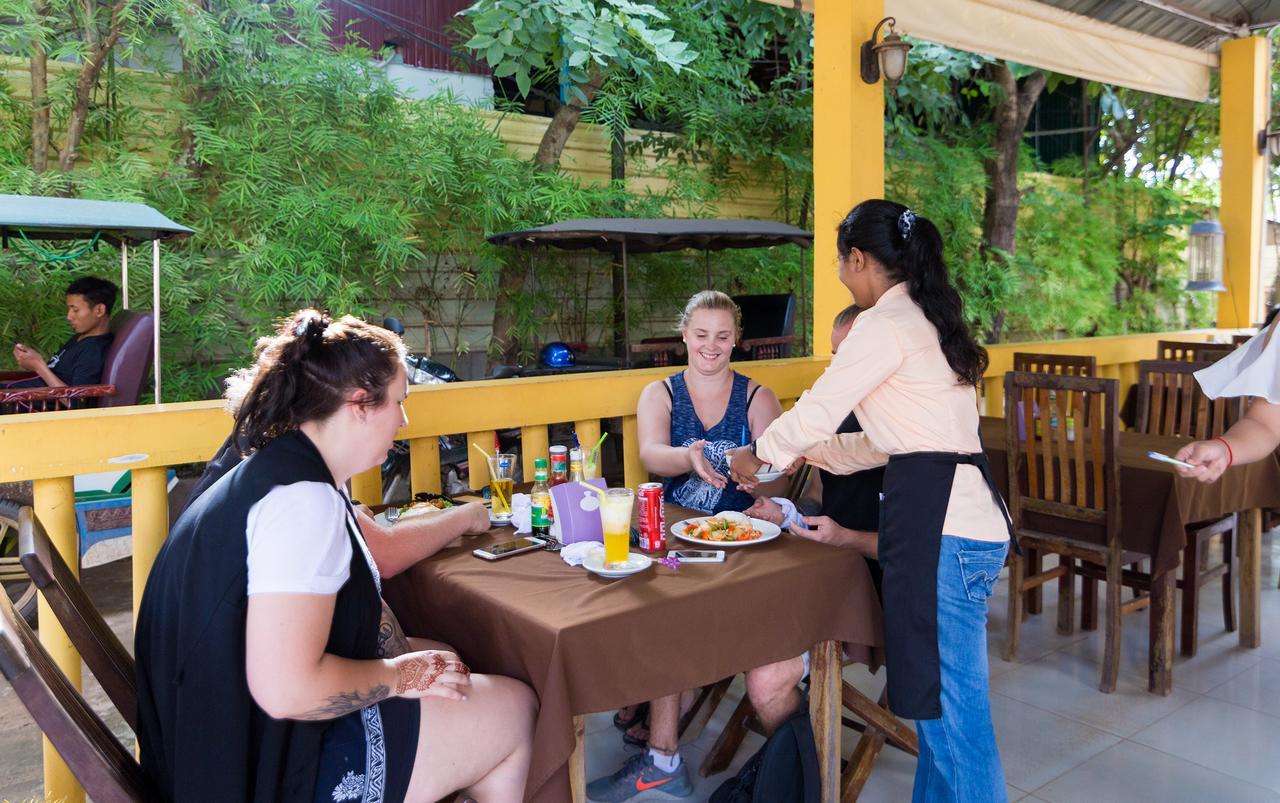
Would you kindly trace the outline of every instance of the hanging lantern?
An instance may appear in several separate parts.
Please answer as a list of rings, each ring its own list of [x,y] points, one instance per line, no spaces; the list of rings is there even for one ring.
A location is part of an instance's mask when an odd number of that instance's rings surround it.
[[[1188,278],[1185,289],[1201,291],[1226,292],[1226,287],[1223,281],[1224,241],[1224,231],[1220,223],[1213,219],[1203,219],[1192,224],[1188,239]]]

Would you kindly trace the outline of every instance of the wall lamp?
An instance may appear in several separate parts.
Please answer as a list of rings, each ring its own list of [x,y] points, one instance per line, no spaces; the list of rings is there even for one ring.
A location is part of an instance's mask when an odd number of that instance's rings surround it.
[[[861,44],[861,79],[868,84],[876,84],[883,75],[886,86],[891,92],[895,91],[905,72],[907,61],[907,52],[912,48],[911,44],[905,41],[894,30],[896,20],[892,17],[886,17],[876,24],[870,39]],[[882,27],[888,24],[888,32],[880,42],[876,41]]]

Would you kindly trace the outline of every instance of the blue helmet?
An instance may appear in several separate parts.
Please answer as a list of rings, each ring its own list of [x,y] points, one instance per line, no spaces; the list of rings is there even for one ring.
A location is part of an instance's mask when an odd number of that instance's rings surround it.
[[[576,360],[573,350],[564,342],[553,342],[544,346],[541,352],[540,361],[543,365],[552,368],[567,368],[575,365]]]

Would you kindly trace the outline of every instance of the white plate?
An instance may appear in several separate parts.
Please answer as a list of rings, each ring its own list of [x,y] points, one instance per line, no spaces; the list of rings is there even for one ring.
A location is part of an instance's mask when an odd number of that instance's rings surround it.
[[[753,545],[773,540],[781,534],[781,529],[775,524],[755,518],[749,518],[753,528],[762,531],[762,537],[748,541],[710,541],[686,535],[685,530],[686,526],[713,517],[706,516],[687,519],[671,525],[670,530],[675,537],[693,544],[717,548],[728,548]]]
[[[758,472],[755,476],[756,481],[762,483],[772,482],[784,476],[786,472],[775,470],[771,471],[763,472]]]
[[[581,565],[589,571],[607,578],[622,578],[646,570],[652,563],[652,559],[644,555],[629,552],[627,561],[622,568],[605,568],[604,561],[604,549],[590,551]]]

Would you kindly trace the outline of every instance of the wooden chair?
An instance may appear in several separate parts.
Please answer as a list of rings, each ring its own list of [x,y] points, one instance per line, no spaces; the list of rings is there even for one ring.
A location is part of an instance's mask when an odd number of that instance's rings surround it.
[[[125,749],[67,679],[14,608],[6,595],[0,594],[0,670],[40,729],[48,738],[90,797],[97,803],[134,803],[158,798],[130,752]]]
[[[19,512],[19,547],[20,561],[81,656],[125,721],[136,732],[137,691],[134,660],[89,599],[83,588],[52,543],[30,507],[22,507]]]
[[[851,716],[842,716],[842,725],[862,734],[841,774],[841,802],[848,803],[857,800],[881,751],[886,743],[913,756],[918,756],[918,741],[914,730],[898,719],[886,708],[887,688],[876,703],[847,681],[842,681],[842,705]],[[708,753],[699,769],[699,775],[706,777],[722,772],[729,767],[749,731],[764,734],[754,716],[749,698],[744,694],[719,737]]]
[[[1238,347],[1240,345],[1246,343],[1256,335],[1249,334],[1236,334],[1232,336],[1232,344]]]
[[[1163,361],[1141,361],[1139,367],[1137,432],[1195,439],[1208,439],[1220,436],[1243,415],[1243,398],[1208,399],[1194,379],[1194,371],[1205,364]],[[1182,592],[1180,647],[1182,654],[1190,656],[1197,652],[1199,587],[1222,574],[1224,628],[1229,632],[1235,631],[1233,582],[1236,572],[1235,537],[1239,517],[1234,514],[1222,519],[1187,526],[1181,575],[1176,584]],[[1221,536],[1223,555],[1222,563],[1208,566],[1207,553],[1209,541],[1215,536]],[[1085,604],[1089,603],[1087,580]]]
[[[1089,377],[1097,377],[1097,368],[1096,357],[1091,355],[1073,355],[1015,352],[1013,356],[1013,370]]]
[[[1049,570],[1027,572],[1027,560],[1015,552],[1011,553],[1008,631],[1002,658],[1008,661],[1017,657],[1023,609],[1021,594],[1056,578],[1059,583],[1058,632],[1069,633],[1074,629],[1074,586],[1075,560],[1104,566],[1107,585],[1104,649],[1099,689],[1107,693],[1115,690],[1119,668],[1122,613],[1149,605],[1149,596],[1121,603],[1123,565],[1138,561],[1142,556],[1122,549],[1118,453],[1117,380],[1010,371],[1005,380],[1010,513],[1022,548],[1060,555],[1059,565]],[[1019,401],[1026,440],[1018,429]],[[1074,420],[1074,432],[1069,431],[1068,418]]]
[[[1236,344],[1224,344],[1205,342],[1191,342],[1164,340],[1158,340],[1157,345],[1157,351],[1158,359],[1196,363],[1213,362],[1229,354],[1235,350]]]
[[[1092,355],[1073,355],[1015,352],[1013,356],[1013,370],[1076,376],[1097,377],[1097,366],[1096,357]],[[1030,615],[1039,615],[1042,611],[1042,588],[1038,586],[1025,594],[1025,614]],[[1023,554],[1027,562],[1037,574],[1042,568],[1041,557],[1033,550],[1028,550]]]

